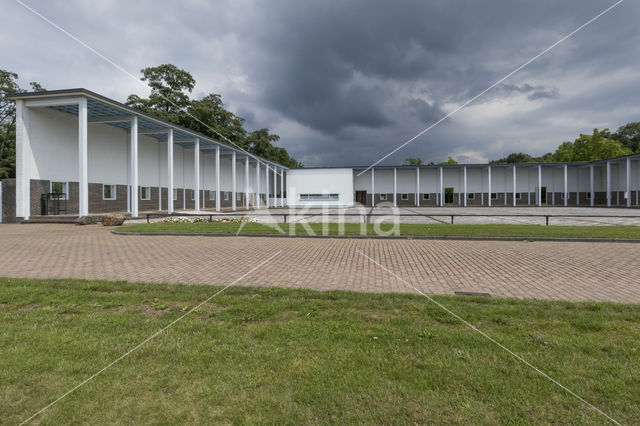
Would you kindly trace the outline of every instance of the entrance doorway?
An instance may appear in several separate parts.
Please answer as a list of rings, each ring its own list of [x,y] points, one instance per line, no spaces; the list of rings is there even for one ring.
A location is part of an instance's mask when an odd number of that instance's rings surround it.
[[[355,194],[355,201],[363,205],[367,205],[367,191],[356,191]]]
[[[539,191],[540,201],[543,205],[547,203],[547,187],[543,187],[545,186],[541,187],[540,186]]]
[[[450,187],[449,188],[445,188],[444,194],[444,198],[445,204],[453,204],[454,200],[454,188]]]

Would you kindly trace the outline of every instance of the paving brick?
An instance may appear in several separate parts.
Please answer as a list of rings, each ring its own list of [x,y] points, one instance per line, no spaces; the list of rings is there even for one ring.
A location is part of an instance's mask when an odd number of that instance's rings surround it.
[[[640,255],[640,244],[628,243],[509,242],[489,241],[318,239],[251,237],[142,236],[118,236],[110,233],[111,228],[99,226],[5,224],[0,226],[0,276],[34,278],[72,278],[225,285],[231,282],[279,250],[281,254],[236,285],[378,292],[413,292],[406,285],[362,256],[361,251],[425,292],[451,294],[457,291],[487,292],[495,296],[580,301],[589,300],[640,303],[640,273],[636,262]]]

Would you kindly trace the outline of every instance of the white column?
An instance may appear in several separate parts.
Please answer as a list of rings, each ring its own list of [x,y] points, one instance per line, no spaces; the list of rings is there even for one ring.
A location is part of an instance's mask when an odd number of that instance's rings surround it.
[[[278,207],[277,198],[277,171],[275,167],[274,166],[273,173],[273,191],[274,195],[273,200],[273,207]]]
[[[232,179],[232,211],[236,211],[236,177],[236,151],[232,151],[231,169]]]
[[[168,181],[168,196],[167,194],[168,212],[169,214],[173,213],[174,209],[174,198],[173,200],[174,184],[173,154],[174,152],[173,134],[173,130],[174,129],[170,128],[168,133],[167,140],[167,149]]]
[[[200,156],[200,139],[196,138],[194,146],[194,205],[194,209],[196,212],[200,210]]]
[[[372,166],[371,171],[371,189],[372,195],[371,193],[372,199],[372,207],[375,207],[375,178],[374,169]]]
[[[464,166],[463,169],[463,195],[464,199],[463,202],[464,207],[467,207],[467,198],[468,200],[467,191],[467,166]]]
[[[127,203],[127,212],[131,214],[131,140],[130,131],[128,129],[126,139],[126,159],[127,181],[126,189]]]
[[[256,163],[256,182],[257,180],[256,189],[256,207],[259,208],[261,207],[261,189],[260,168],[260,164],[258,160]]]
[[[285,173],[284,169],[281,169],[280,178],[281,193],[279,194],[281,195],[280,200],[280,206],[283,207],[285,206],[285,200],[284,193],[285,195],[284,186],[284,179]]]
[[[416,167],[416,186],[415,201],[415,205],[419,207],[420,205],[420,171],[419,167]]]
[[[440,206],[443,207],[445,203],[444,202],[444,192],[443,173],[443,169],[441,166],[439,170],[440,182]]]
[[[611,205],[611,165],[610,161],[606,161],[606,186],[607,186],[606,190],[607,206],[610,207]]]
[[[627,197],[626,204],[627,207],[631,207],[631,172],[630,174],[631,166],[631,161],[629,157],[627,157],[626,162],[626,193]]]
[[[397,205],[397,170],[395,167],[393,170],[393,204],[395,208]]]
[[[186,156],[185,153],[186,149],[183,145],[182,148],[182,181],[183,185],[182,186],[183,192],[182,209],[185,210],[186,208],[186,165],[185,161]]]
[[[595,200],[594,199],[595,195],[594,188],[594,165],[590,165],[590,205],[592,208],[595,204]]]
[[[16,125],[15,129],[16,135],[16,216],[24,218],[26,221],[30,216],[30,168],[31,160],[30,133],[30,111],[24,104],[24,100],[16,100]]]
[[[215,155],[215,165],[216,187],[215,191],[216,195],[215,198],[216,200],[216,211],[220,211],[221,202],[220,201],[220,146],[216,144]]]
[[[78,108],[79,163],[79,217],[88,215],[88,196],[88,139],[87,126],[88,122],[87,100],[86,98],[82,98],[79,103]],[[135,130],[132,122],[132,154],[134,149],[133,144],[135,140],[135,159],[131,158],[133,163],[135,160],[135,169],[133,169],[133,183],[137,186],[138,173],[137,172],[137,121],[135,121]],[[137,198],[135,198],[135,202],[132,207],[133,212],[133,216],[137,216],[138,210]]]
[[[539,163],[538,168],[538,184],[537,199],[537,203],[539,207],[542,206],[542,195],[541,191],[542,185],[542,167]]]
[[[517,194],[517,184],[516,180],[517,176],[516,166],[514,164],[513,169],[513,206],[516,207],[517,205],[516,192]]]
[[[488,206],[491,207],[492,205],[492,193],[491,170],[491,166],[488,166]]]
[[[244,206],[247,211],[249,208],[249,157],[247,156],[246,155],[244,164],[245,166],[245,177],[244,182],[245,180],[244,191]]]
[[[264,168],[264,174],[265,178],[264,179],[266,187],[267,187],[265,192],[267,195],[266,200],[267,208],[271,207],[271,203],[269,199],[269,194],[271,190],[269,183],[269,165],[265,163]]]
[[[158,160],[157,164],[158,174],[158,210],[161,210],[162,202],[162,190],[161,169],[161,144],[162,143],[158,142]]]
[[[567,207],[568,203],[568,167],[566,163],[564,166],[564,206]]]

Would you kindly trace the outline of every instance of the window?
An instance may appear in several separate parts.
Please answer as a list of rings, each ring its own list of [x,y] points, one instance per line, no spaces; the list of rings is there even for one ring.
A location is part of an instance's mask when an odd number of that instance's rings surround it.
[[[404,193],[402,194],[401,195],[401,200],[405,201],[409,200],[409,195],[408,193]]]
[[[516,200],[521,200],[522,198],[522,193],[518,192],[516,194]]]
[[[211,201],[215,201],[216,199],[216,192],[214,191],[209,191],[209,200]]]
[[[425,200],[429,200],[430,198],[430,194],[428,193],[423,193],[422,195],[422,199]]]
[[[229,200],[229,192],[225,192],[227,191],[223,192],[224,194],[224,200],[227,201]]]
[[[470,200],[475,200],[475,193],[468,193],[467,195],[467,199]]]
[[[497,200],[498,198],[498,194],[496,193],[491,193],[491,199],[493,200]]]
[[[113,185],[103,184],[103,200],[116,200],[116,185]]]
[[[382,201],[386,201],[387,199],[387,194],[380,194],[380,200]]]
[[[56,199],[60,199],[63,200],[68,199],[68,183],[66,182],[51,182],[50,185],[50,192],[53,193],[60,194],[53,197]]]
[[[173,200],[176,201],[177,201],[178,197],[178,190],[179,189],[175,188],[173,190]]]
[[[140,187],[140,199],[143,200],[150,200],[150,187]]]
[[[311,201],[323,201],[338,200],[339,198],[339,194],[300,194],[300,200]]]
[[[586,199],[591,199],[591,194],[592,193],[588,192],[586,194]]]
[[[242,194],[241,192],[237,192],[236,195],[236,201],[242,201]]]

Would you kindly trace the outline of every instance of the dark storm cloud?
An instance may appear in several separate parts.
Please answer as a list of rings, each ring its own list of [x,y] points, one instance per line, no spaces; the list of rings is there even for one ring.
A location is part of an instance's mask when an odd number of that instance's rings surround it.
[[[489,86],[613,3],[609,0],[526,1],[502,0],[480,2],[472,0],[332,1],[211,2],[194,0],[178,3],[108,1],[96,3],[53,3],[33,0],[30,4],[132,72],[153,64],[173,63],[192,72],[198,81],[197,94],[221,93],[228,106],[247,119],[249,127],[269,127],[282,136],[280,143],[307,165],[367,164],[374,161]],[[398,164],[407,156],[439,161],[450,155],[468,159],[497,158],[513,150],[541,153],[596,126],[615,128],[626,121],[640,120],[636,93],[640,84],[637,19],[640,3],[627,1],[528,66],[388,160]],[[85,86],[120,99],[141,88],[118,71],[12,4],[0,17],[0,47],[5,62],[0,67],[19,72],[25,79],[41,81],[48,88]]]

